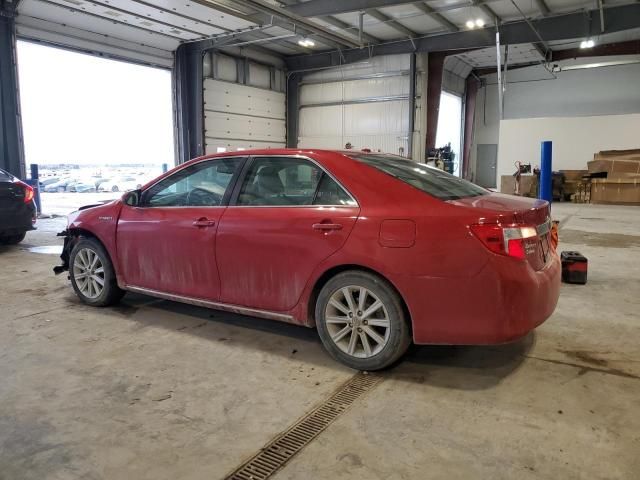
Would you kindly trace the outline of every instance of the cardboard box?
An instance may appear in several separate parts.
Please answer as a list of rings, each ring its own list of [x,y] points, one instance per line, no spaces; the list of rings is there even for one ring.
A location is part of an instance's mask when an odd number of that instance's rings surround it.
[[[533,175],[521,175],[520,184],[520,189],[519,196],[535,196],[537,184],[537,176]],[[501,175],[500,192],[508,194],[515,195],[515,177],[511,175]]]
[[[610,179],[593,179],[591,183],[591,203],[604,204],[640,205],[640,179]]]
[[[560,171],[563,175],[564,173],[565,181],[581,181],[583,176],[588,174],[590,172],[587,170],[560,170]]]
[[[601,160],[622,159],[633,161],[640,161],[640,149],[632,149],[630,150],[611,150],[601,151],[595,154],[594,155],[594,160]]]
[[[626,160],[616,159],[604,160],[594,160],[588,162],[588,169],[589,173],[607,172],[608,173],[633,173],[640,174],[640,161]]]

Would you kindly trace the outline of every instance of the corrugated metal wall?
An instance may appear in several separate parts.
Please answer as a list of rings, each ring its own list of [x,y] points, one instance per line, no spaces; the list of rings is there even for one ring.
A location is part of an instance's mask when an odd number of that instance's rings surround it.
[[[206,153],[256,148],[281,148],[285,146],[285,95],[282,91],[282,71],[266,65],[224,55],[216,54],[213,69],[205,62],[205,68],[218,79],[204,78],[204,114]]]
[[[305,76],[302,81],[300,97],[300,122],[298,147],[342,149],[348,141],[355,149],[366,148],[391,153],[407,153],[408,145],[409,115],[409,77],[410,59],[409,55],[374,57],[368,61],[313,73]]]

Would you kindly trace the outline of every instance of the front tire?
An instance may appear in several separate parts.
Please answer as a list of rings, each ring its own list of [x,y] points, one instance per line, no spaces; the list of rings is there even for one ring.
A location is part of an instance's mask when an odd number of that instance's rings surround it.
[[[380,370],[396,362],[407,350],[411,342],[410,328],[399,295],[388,282],[376,275],[361,271],[348,271],[339,274],[329,280],[321,290],[316,303],[315,314],[317,328],[323,345],[333,358],[350,367],[359,370]]]
[[[100,307],[112,305],[118,302],[126,293],[118,287],[115,272],[109,256],[104,248],[96,239],[81,237],[72,250],[69,263],[69,274],[74,291],[81,301],[88,305]]]

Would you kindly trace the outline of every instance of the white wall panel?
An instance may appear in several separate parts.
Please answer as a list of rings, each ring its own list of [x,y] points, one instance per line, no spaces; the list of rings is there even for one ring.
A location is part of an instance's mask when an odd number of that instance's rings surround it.
[[[205,127],[207,132],[215,132],[214,136],[219,138],[253,139],[265,141],[281,142],[285,135],[285,121],[248,116],[229,113],[213,112],[205,112]]]
[[[407,154],[409,119],[409,75],[402,75],[361,79],[356,77],[391,72],[408,72],[410,65],[410,55],[376,56],[368,61],[312,73],[304,77],[300,92],[300,100],[301,106],[298,145],[302,147],[317,148],[343,148],[348,141],[357,149],[364,148],[399,154],[401,148]],[[387,97],[406,96],[406,99],[389,101]],[[341,103],[338,105],[319,105],[327,103]],[[348,103],[354,101],[362,101],[367,103]]]
[[[236,82],[238,72],[235,58],[226,55],[216,54],[217,70],[217,74],[219,79],[231,82]]]
[[[408,109],[408,101],[392,101],[375,103],[302,108],[300,112],[300,133],[298,146],[302,148],[325,148],[334,149],[344,148],[345,143],[350,142],[355,149],[368,148],[389,153],[400,153],[400,147],[407,153]]]
[[[224,148],[228,151],[240,148],[275,148],[284,147],[286,134],[285,127],[285,97],[283,93],[210,79],[204,79],[204,100],[206,149],[207,153],[215,153],[220,148]]]
[[[250,87],[243,85],[217,81],[209,79],[205,79],[204,84],[204,93],[205,109],[210,110],[242,114],[247,114],[263,117],[285,119],[285,97],[283,93]]]
[[[517,160],[539,164],[540,147],[539,142],[543,140],[554,140],[554,169],[575,169],[586,168],[586,163],[596,151],[607,149],[637,148],[640,143],[637,132],[635,145],[629,146],[629,131],[639,131],[637,115],[622,115],[640,113],[640,64],[629,64],[600,68],[561,71],[554,79],[541,65],[509,71],[505,99],[504,121],[500,122],[498,111],[498,94],[495,74],[486,76],[487,86],[479,90],[475,115],[474,138],[471,153],[471,162],[474,172],[478,144],[499,144],[498,174],[511,174],[515,169],[513,163]],[[594,57],[556,62],[562,66],[633,59],[640,59],[637,55],[621,57]],[[517,119],[531,119],[531,122],[511,122]],[[544,125],[550,125],[552,130],[543,129]],[[516,154],[515,148],[518,144],[521,151]],[[609,128],[616,124],[613,133]]]
[[[374,57],[364,62],[359,62],[346,65],[333,69],[324,70],[306,75],[304,79],[310,81],[335,81],[347,78],[384,72],[409,70],[410,66],[410,55],[406,54],[396,55],[380,56]]]
[[[407,76],[400,76],[396,77],[387,77],[339,82],[303,85],[301,89],[300,100],[301,105],[329,102],[335,102],[357,100],[365,98],[404,95],[408,95],[409,91],[409,81]]]
[[[250,85],[262,88],[270,89],[271,80],[269,67],[251,62],[249,64],[249,81]]]

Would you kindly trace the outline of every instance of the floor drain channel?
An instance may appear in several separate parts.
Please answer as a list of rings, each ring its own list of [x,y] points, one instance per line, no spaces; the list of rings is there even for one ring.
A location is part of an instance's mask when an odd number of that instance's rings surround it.
[[[253,457],[228,476],[225,480],[265,480],[275,473],[325,429],[330,424],[345,411],[361,396],[381,381],[382,377],[377,375],[358,373],[348,381],[326,401],[300,419],[295,424],[264,447]]]

